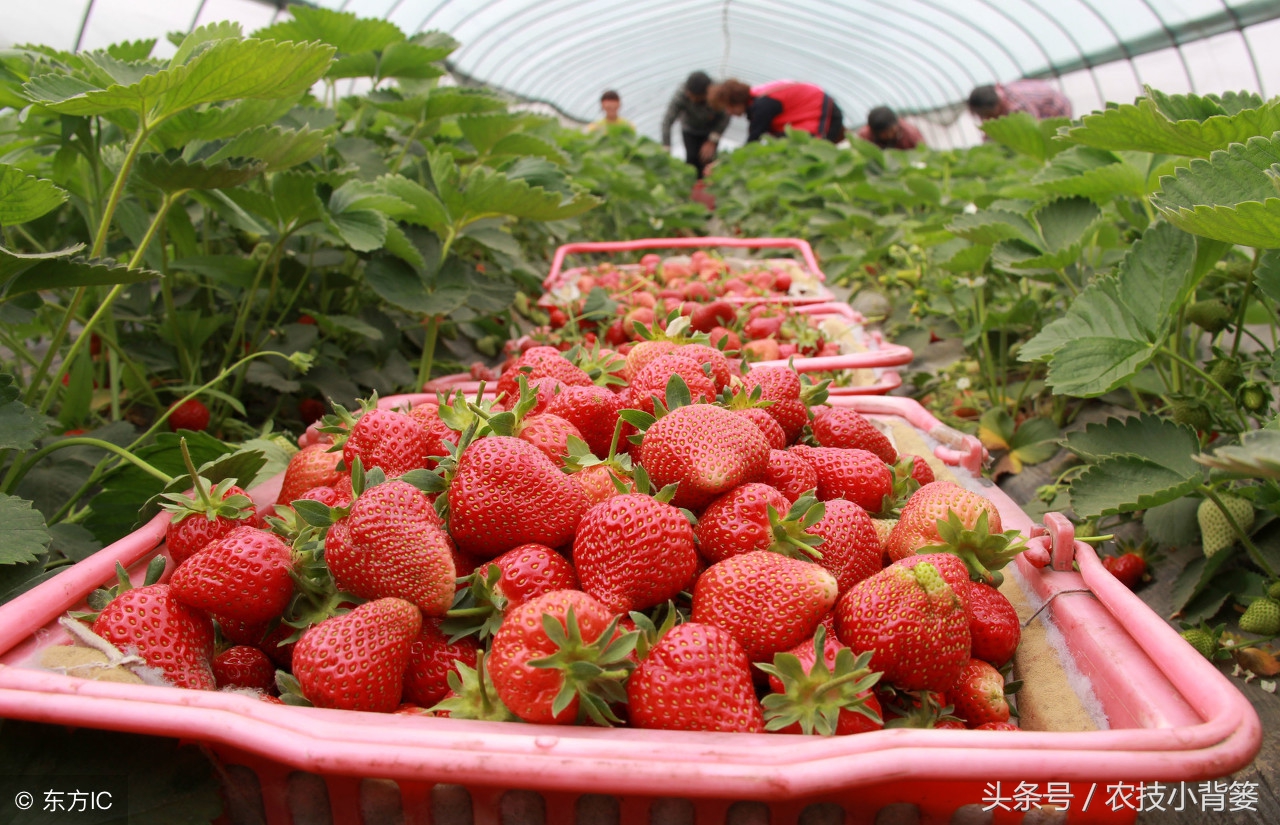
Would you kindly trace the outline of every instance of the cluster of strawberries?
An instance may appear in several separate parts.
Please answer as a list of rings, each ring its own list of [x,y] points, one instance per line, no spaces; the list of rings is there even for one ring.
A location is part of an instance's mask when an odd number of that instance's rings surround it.
[[[693,331],[707,335],[710,345],[750,361],[836,355],[840,347],[825,339],[809,318],[788,312],[785,305],[767,300],[787,295],[801,269],[785,261],[733,270],[724,260],[698,250],[685,261],[663,261],[656,255],[645,255],[637,265],[600,264],[583,271],[566,286],[546,296],[553,304],[548,311],[549,323],[533,331],[528,340],[567,349],[578,343],[601,343],[618,349],[643,339],[648,328],[664,329],[671,317],[686,316]]]
[[[495,397],[458,395],[404,410],[370,408],[329,416],[318,440],[291,458],[274,514],[264,520],[231,482],[173,499],[167,546],[174,568],[169,580],[115,594],[93,621],[93,632],[142,658],[182,688],[251,688],[273,700],[350,710],[686,730],[852,733],[891,725],[1011,728],[1004,675],[1021,635],[1015,610],[997,588],[1000,568],[1020,550],[987,500],[935,475],[924,458],[899,454],[882,429],[851,409],[825,405],[825,391],[783,366],[749,368],[704,341],[656,333],[625,353],[533,347],[512,360],[498,377]]]

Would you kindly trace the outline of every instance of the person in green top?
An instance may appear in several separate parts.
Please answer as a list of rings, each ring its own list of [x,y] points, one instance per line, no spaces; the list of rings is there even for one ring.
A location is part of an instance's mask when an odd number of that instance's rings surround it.
[[[619,128],[634,132],[634,125],[628,120],[619,116],[619,112],[621,104],[619,94],[614,90],[607,90],[601,95],[600,106],[606,116],[589,124],[585,129],[589,133]]]
[[[695,71],[690,74],[683,85],[675,94],[670,101],[662,122],[662,143],[665,148],[670,149],[672,127],[677,120],[681,121],[686,161],[696,169],[699,180],[704,176],[706,166],[715,158],[720,137],[729,124],[730,116],[725,112],[718,112],[707,104],[707,92],[712,80],[705,72]]]

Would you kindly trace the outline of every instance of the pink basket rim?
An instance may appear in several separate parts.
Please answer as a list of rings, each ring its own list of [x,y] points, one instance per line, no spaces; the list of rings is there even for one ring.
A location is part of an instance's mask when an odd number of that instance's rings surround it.
[[[726,247],[755,249],[766,248],[787,248],[799,251],[806,266],[818,280],[825,281],[825,277],[808,242],[798,238],[747,238],[701,236],[686,238],[651,238],[626,241],[612,241],[578,242],[560,245],[555,252],[550,272],[543,282],[544,289],[550,289],[557,284],[566,255],[593,252],[620,252],[659,249],[682,249],[710,247]]]
[[[1088,587],[1121,627],[1145,649],[1175,690],[1203,721],[1182,726],[1078,732],[1003,732],[894,730],[827,739],[770,734],[683,733],[486,723],[283,707],[232,694],[86,681],[37,670],[0,665],[0,715],[219,742],[298,768],[322,773],[586,791],[645,794],[660,786],[666,796],[779,799],[881,782],[906,780],[985,780],[1012,775],[1025,780],[1149,779],[1170,780],[1220,777],[1248,763],[1261,744],[1261,725],[1250,703],[1213,666],[1192,652],[1175,631],[1107,573],[1087,544],[1075,543],[1080,572],[1044,572],[1073,587]],[[161,541],[167,516],[161,514],[139,530],[0,608],[0,653],[7,652],[111,578],[116,560],[128,566],[141,562]],[[847,398],[838,403],[869,414],[901,416],[932,435],[945,427],[914,401],[903,398]],[[990,495],[1002,510],[1018,513],[1011,525],[1026,530],[1031,521],[996,487]],[[393,406],[421,395],[384,398]]]

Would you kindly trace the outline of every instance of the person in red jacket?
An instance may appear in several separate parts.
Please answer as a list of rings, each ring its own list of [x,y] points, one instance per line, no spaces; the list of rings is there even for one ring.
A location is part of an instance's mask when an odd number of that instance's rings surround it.
[[[838,105],[822,88],[812,84],[789,81],[777,81],[752,88],[734,78],[708,88],[708,101],[712,107],[736,116],[746,115],[748,122],[748,142],[758,141],[764,134],[783,136],[788,126],[837,143],[844,139],[843,115]]]
[[[872,109],[868,114],[867,123],[856,131],[856,136],[861,139],[873,143],[882,149],[889,148],[909,150],[923,144],[923,138],[918,128],[908,122],[899,119],[895,112],[888,107],[880,106]]]

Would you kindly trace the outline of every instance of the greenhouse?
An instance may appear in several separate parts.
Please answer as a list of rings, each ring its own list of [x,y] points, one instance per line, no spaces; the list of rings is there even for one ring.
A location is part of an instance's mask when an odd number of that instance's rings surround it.
[[[889,0],[627,3],[598,0],[48,0],[7,6],[0,36],[0,762],[0,804],[19,822],[685,824],[1277,821],[1280,657],[1280,4],[1267,0]]]

